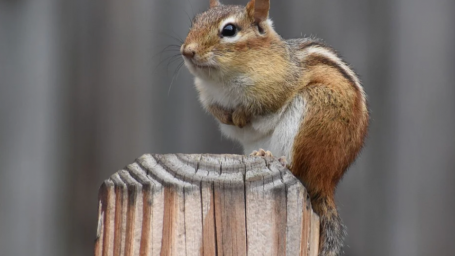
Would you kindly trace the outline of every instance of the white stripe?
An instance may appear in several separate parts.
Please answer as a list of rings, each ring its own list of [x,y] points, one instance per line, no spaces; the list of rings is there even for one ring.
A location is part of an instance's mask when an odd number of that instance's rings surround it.
[[[336,64],[341,68],[348,74],[351,76],[354,81],[355,85],[361,92],[363,97],[365,98],[365,94],[363,89],[358,78],[349,66],[345,63],[332,51],[326,48],[316,45],[315,45],[304,49],[301,53],[297,53],[299,54],[297,55],[303,59],[313,54],[322,56],[330,60]]]

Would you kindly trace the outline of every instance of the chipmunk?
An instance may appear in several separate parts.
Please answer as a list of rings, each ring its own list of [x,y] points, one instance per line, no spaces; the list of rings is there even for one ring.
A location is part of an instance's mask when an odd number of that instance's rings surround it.
[[[189,33],[180,50],[186,66],[195,77],[195,83],[203,107],[218,120],[223,134],[241,143],[246,154],[262,147],[267,150],[255,151],[255,155],[271,154],[285,157],[288,161],[290,170],[305,185],[310,196],[313,209],[320,217],[321,230],[319,251],[321,256],[340,255],[345,234],[345,230],[337,211],[334,198],[336,186],[363,146],[367,131],[369,119],[365,93],[356,75],[346,63],[331,49],[318,40],[310,38],[283,40],[275,31],[269,16],[270,0],[251,0],[245,7],[220,4],[218,0],[210,0],[210,9],[195,17]]]

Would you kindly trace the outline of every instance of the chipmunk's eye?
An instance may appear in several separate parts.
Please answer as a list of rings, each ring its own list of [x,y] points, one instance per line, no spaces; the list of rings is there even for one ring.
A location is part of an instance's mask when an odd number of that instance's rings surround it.
[[[225,25],[222,30],[221,32],[221,36],[224,37],[231,37],[235,36],[238,30],[236,26],[232,24],[228,23],[230,24]]]

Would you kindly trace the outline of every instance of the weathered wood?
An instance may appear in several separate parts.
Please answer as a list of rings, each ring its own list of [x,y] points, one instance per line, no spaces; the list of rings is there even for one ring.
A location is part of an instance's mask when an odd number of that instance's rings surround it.
[[[252,157],[236,155],[199,155],[171,154],[169,155],[145,155],[139,158],[132,164],[114,174],[102,184],[99,194],[99,212],[95,256],[204,255],[303,255],[314,256],[318,255],[319,231],[319,217],[312,211],[307,192],[300,182],[276,160],[270,158]]]

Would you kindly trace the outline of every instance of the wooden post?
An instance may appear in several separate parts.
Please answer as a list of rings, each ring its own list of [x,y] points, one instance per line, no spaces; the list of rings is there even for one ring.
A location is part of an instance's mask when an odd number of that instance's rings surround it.
[[[198,155],[170,154],[168,155],[145,155],[139,158],[132,164],[114,174],[102,184],[99,194],[99,209],[97,235],[95,246],[95,256],[203,255],[209,256],[218,255],[301,255],[316,256],[319,242],[319,217],[312,211],[307,192],[300,182],[276,160],[269,158],[234,155]]]

